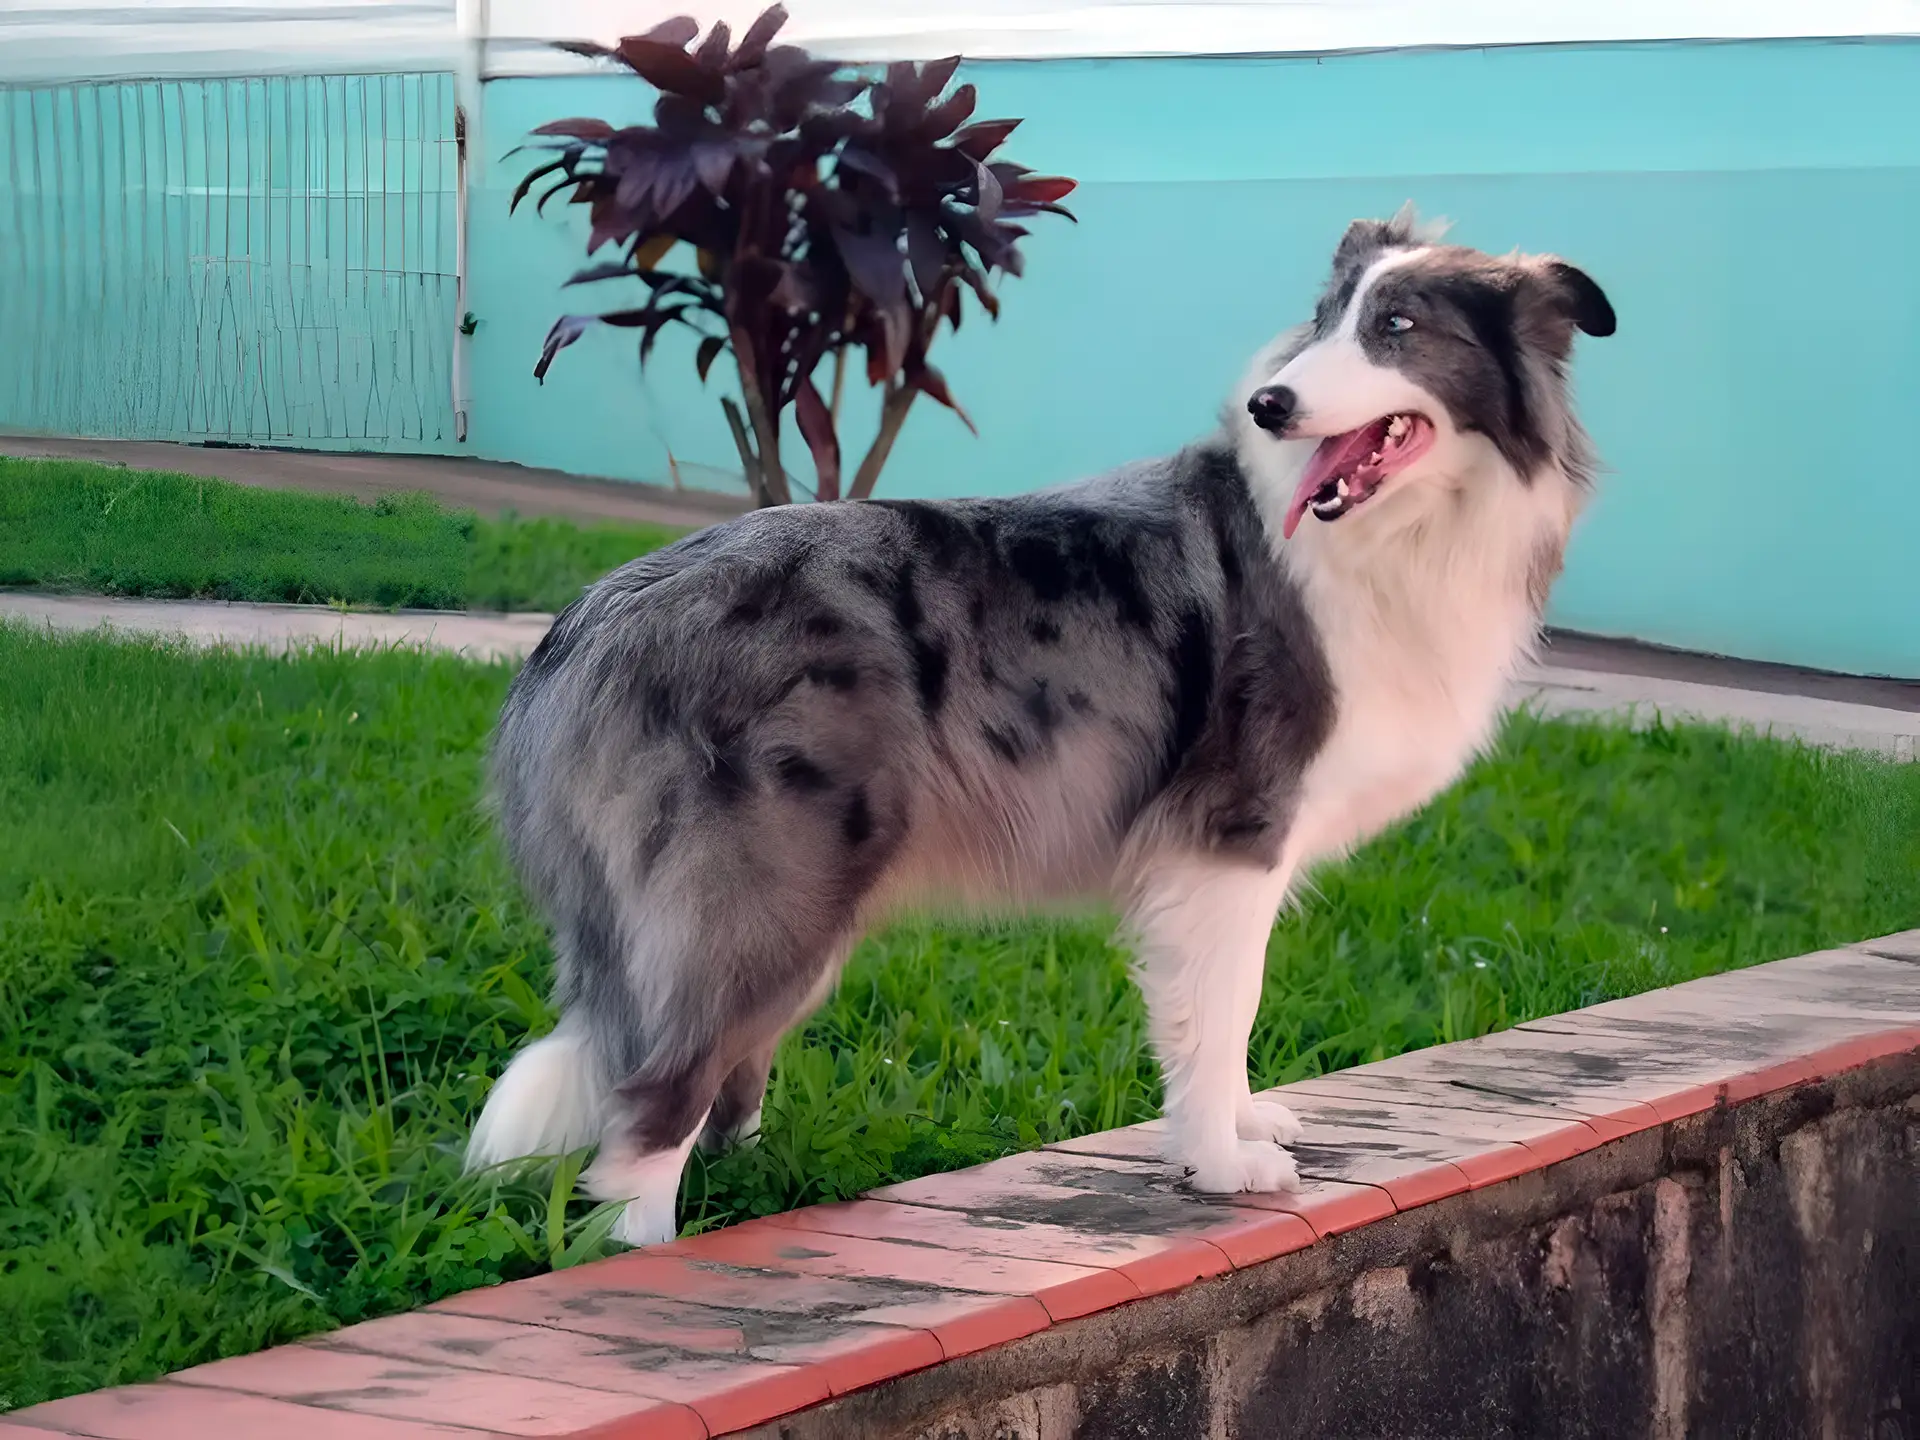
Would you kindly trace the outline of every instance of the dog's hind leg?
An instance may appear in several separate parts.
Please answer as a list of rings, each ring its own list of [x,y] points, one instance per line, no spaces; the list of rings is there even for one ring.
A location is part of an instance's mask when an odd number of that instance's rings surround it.
[[[1194,1188],[1210,1192],[1263,1191],[1298,1188],[1294,1160],[1274,1142],[1288,1117],[1266,1115],[1250,1099],[1246,1069],[1248,1046],[1263,979],[1267,941],[1288,883],[1287,869],[1216,857],[1190,856],[1149,863],[1128,916],[1136,943],[1137,975],[1147,1003],[1150,1034],[1163,1071],[1165,1112],[1176,1158],[1191,1168]]]
[[[760,1047],[733,1067],[723,1081],[696,1143],[703,1152],[717,1153],[732,1147],[752,1142],[759,1134],[764,1097],[778,1039]]]
[[[599,1154],[582,1179],[589,1192],[600,1199],[626,1200],[629,1204],[611,1236],[633,1246],[671,1240],[677,1232],[676,1207],[683,1168],[695,1144],[716,1139],[737,1143],[756,1131],[768,1072],[780,1036],[810,1013],[830,987],[847,947],[843,938],[807,943],[781,938],[766,945],[722,945],[698,962],[665,967],[675,982],[652,993],[642,1039],[602,1032],[597,1042],[627,1073],[608,1098]],[[716,926],[703,930],[710,943],[727,938]],[[768,939],[765,926],[750,925],[746,929]]]
[[[754,1141],[760,1132],[763,1102],[778,1041],[778,1036],[737,1063],[723,1082],[697,1143],[702,1152],[715,1153]],[[830,994],[845,958],[844,950],[823,974],[782,1033],[803,1024]]]

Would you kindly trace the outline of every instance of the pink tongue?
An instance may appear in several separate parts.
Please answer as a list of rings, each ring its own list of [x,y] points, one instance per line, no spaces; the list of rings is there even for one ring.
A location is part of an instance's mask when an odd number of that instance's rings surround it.
[[[1283,538],[1291,539],[1311,499],[1334,474],[1355,470],[1358,463],[1380,447],[1382,424],[1376,421],[1350,431],[1323,439],[1309,460],[1286,514],[1283,525]]]

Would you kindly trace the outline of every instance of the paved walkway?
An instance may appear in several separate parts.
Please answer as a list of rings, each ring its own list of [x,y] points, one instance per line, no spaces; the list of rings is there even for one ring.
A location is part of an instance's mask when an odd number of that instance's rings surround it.
[[[857,1201],[804,1208],[526,1280],[465,1292],[420,1309],[136,1385],[46,1403],[0,1419],[6,1440],[106,1437],[110,1440],[435,1440],[546,1436],[590,1440],[702,1440],[762,1425],[756,1436],[786,1434],[780,1419],[917,1371],[922,1408],[939,1406],[937,1366],[1048,1331],[1056,1358],[1077,1342],[1085,1369],[1097,1370],[1116,1333],[1070,1322],[1219,1280],[1191,1314],[1223,1327],[1265,1265],[1330,1266],[1325,1239],[1457,1198],[1445,1233],[1480,1243],[1496,1217],[1539,1203],[1541,1173],[1594,1151],[1607,1187],[1618,1185],[1623,1156],[1661,1153],[1693,1117],[1859,1070],[1920,1046],[1920,931],[1707,978],[1267,1091],[1302,1120],[1298,1191],[1202,1198],[1168,1159],[1161,1122],[1132,1126],[885,1188]],[[808,1427],[816,1435],[874,1434],[842,1411]],[[1734,1173],[1723,1169],[1720,1207],[1732,1216]],[[1475,1204],[1468,1192],[1522,1181]],[[979,1382],[978,1362],[948,1383]],[[1173,1343],[1163,1307],[1158,1338]]]
[[[1515,700],[1552,716],[1618,716],[1645,725],[1657,717],[1721,722],[1833,749],[1873,751],[1901,761],[1912,761],[1920,751],[1920,712],[1801,694],[1786,694],[1636,674],[1592,670],[1545,662],[1528,668],[1513,688]]]
[[[1514,687],[1513,700],[1552,715],[1610,715],[1648,724],[1657,715],[1729,723],[1833,748],[1867,750],[1905,761],[1920,755],[1920,685],[1796,673],[1783,667],[1746,666],[1599,642],[1562,640],[1549,648],[1545,662],[1529,668]],[[0,592],[0,616],[65,630],[88,630],[107,625],[129,632],[175,634],[203,644],[266,645],[293,643],[430,645],[485,660],[522,657],[537,644],[552,618],[543,614],[494,615],[459,612],[345,612],[323,607],[113,599]],[[1718,684],[1675,674],[1705,675]],[[1813,693],[1793,693],[1796,684]]]
[[[448,505],[492,514],[510,510],[525,516],[549,516],[580,520],[620,520],[694,528],[740,512],[748,507],[737,478],[699,466],[684,467],[690,487],[681,490],[630,482],[585,478],[559,471],[459,457],[385,455],[361,452],[319,452],[199,446],[154,442],[0,436],[0,456],[81,460],[218,479],[262,487],[372,498],[395,492],[427,492]]]

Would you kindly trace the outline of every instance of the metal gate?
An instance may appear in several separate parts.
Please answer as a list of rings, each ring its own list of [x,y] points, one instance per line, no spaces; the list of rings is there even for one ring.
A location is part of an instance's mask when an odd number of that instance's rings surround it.
[[[0,428],[38,433],[200,441],[361,443],[398,450],[450,449],[455,438],[450,374],[458,313],[455,82],[447,73],[0,86]]]

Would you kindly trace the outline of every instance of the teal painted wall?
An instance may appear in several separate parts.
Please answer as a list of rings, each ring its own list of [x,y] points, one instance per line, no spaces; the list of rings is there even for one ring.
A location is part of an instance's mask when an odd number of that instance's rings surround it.
[[[450,367],[456,308],[454,78],[446,73],[0,87],[0,428],[45,433],[425,451],[453,448]]]
[[[1560,251],[1590,269],[1615,297],[1621,334],[1586,346],[1578,366],[1585,411],[1611,470],[1578,536],[1552,617],[1560,625],[1760,658],[1920,676],[1920,468],[1895,437],[1920,390],[1920,272],[1906,252],[1920,227],[1920,47],[1893,41],[1518,49],[1377,54],[1315,60],[1217,59],[973,64],[984,113],[1027,116],[1009,154],[1038,168],[1079,176],[1079,227],[1046,226],[996,328],[977,316],[938,356],[981,433],[930,407],[913,417],[882,484],[892,494],[1012,493],[1172,448],[1207,428],[1255,347],[1305,312],[1345,221],[1414,200],[1474,246]],[[578,215],[505,214],[523,159],[497,160],[533,124],[567,114],[643,119],[650,101],[640,85],[595,77],[495,82],[487,86],[472,205],[474,451],[483,455],[632,478],[663,479],[668,449],[680,461],[729,468],[732,451],[713,399],[669,349],[642,381],[626,337],[603,333],[563,356],[543,390],[529,371],[554,314],[601,298],[556,289],[581,256]]]

